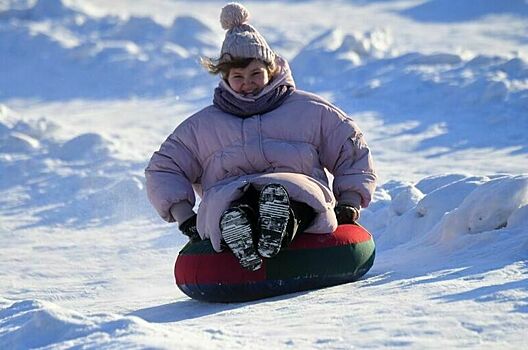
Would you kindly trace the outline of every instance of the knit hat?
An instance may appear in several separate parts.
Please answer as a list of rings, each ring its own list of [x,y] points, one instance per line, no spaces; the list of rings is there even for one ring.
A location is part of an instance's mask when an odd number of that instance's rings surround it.
[[[266,41],[255,28],[247,23],[250,16],[249,12],[242,4],[232,2],[222,8],[220,19],[222,27],[227,30],[221,51],[221,61],[229,61],[228,57],[245,58],[256,58],[268,63],[274,62],[275,54]]]

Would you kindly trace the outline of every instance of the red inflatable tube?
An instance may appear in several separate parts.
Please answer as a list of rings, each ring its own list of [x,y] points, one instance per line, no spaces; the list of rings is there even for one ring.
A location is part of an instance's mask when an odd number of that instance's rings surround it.
[[[299,234],[290,245],[273,258],[264,260],[262,268],[254,272],[243,269],[231,252],[227,250],[221,253],[216,253],[208,240],[188,244],[181,250],[175,264],[175,273],[176,283],[182,292],[194,299],[212,302],[242,302],[290,293],[326,287],[355,281],[364,275],[373,265],[375,254],[375,245],[371,234],[359,225],[341,225],[331,234]]]

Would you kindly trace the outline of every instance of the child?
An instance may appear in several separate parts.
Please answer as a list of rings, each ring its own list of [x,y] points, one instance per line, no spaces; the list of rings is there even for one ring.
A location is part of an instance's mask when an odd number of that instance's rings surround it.
[[[338,224],[353,223],[359,218],[359,208],[368,206],[375,187],[376,178],[369,149],[358,126],[340,110],[319,96],[296,89],[290,70],[286,61],[275,53],[256,29],[247,23],[250,14],[241,4],[231,3],[222,8],[221,24],[227,31],[218,60],[203,59],[202,64],[213,74],[220,74],[221,80],[214,92],[213,104],[199,111],[181,123],[153,155],[146,169],[147,191],[151,202],[163,219],[169,222],[177,222],[181,231],[191,239],[210,239],[214,249],[219,252],[227,245],[245,269],[259,270],[263,258],[272,258],[300,232],[323,233],[333,232]],[[196,192],[202,198],[197,215],[193,210]],[[325,169],[332,173],[334,178],[331,191]]]

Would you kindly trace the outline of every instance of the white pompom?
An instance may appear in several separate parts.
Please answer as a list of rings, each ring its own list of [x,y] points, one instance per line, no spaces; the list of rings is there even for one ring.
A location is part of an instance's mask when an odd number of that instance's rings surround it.
[[[232,29],[234,27],[239,26],[247,22],[250,16],[249,11],[242,5],[238,3],[232,3],[226,5],[222,9],[220,17],[220,22],[223,29],[228,30]]]

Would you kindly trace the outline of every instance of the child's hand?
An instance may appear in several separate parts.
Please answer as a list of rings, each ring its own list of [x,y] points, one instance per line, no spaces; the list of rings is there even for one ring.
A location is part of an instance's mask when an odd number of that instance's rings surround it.
[[[179,228],[182,233],[188,237],[191,242],[201,241],[201,238],[198,233],[196,225],[196,221],[197,215],[195,214],[179,225]]]
[[[338,204],[334,209],[338,223],[339,225],[344,224],[355,224],[359,218],[360,216],[360,209],[350,205],[342,204]]]

